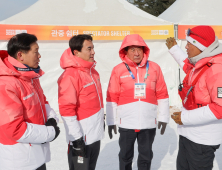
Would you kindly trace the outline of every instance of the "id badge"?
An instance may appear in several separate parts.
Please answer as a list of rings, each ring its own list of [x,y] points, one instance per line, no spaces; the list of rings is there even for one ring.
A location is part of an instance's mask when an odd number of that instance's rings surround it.
[[[144,83],[135,83],[134,88],[134,99],[146,99],[146,84]]]
[[[84,164],[82,163],[84,163],[84,158],[80,156],[78,156],[77,162],[80,163]]]

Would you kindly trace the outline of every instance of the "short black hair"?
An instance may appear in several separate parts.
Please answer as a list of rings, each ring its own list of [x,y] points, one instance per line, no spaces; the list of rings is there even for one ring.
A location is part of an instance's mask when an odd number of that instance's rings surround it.
[[[71,49],[73,55],[74,55],[73,51],[76,50],[80,52],[81,52],[83,45],[83,44],[85,40],[92,41],[93,41],[93,39],[91,35],[87,34],[78,34],[80,35],[73,36],[69,41],[69,46]]]
[[[9,55],[14,58],[16,59],[17,58],[17,54],[20,50],[21,51],[25,53],[27,52],[31,49],[30,45],[33,43],[37,42],[37,37],[34,35],[26,33],[20,33],[22,34],[18,34],[12,37],[9,41],[7,45],[7,50]]]

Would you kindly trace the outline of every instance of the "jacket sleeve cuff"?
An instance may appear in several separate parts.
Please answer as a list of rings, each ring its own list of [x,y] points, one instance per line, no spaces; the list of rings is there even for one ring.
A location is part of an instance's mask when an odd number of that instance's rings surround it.
[[[106,122],[108,126],[111,125],[116,125],[117,121],[117,117],[116,119],[117,113],[117,103],[113,102],[107,102],[106,107]]]
[[[189,110],[183,109],[182,113],[181,114],[181,120],[184,126],[185,125],[201,125],[205,124],[218,120],[215,116],[210,109],[208,105],[207,106],[201,107],[193,110]]]
[[[46,142],[48,142],[52,141],[55,137],[56,134],[55,129],[53,126],[46,126],[46,127],[48,131],[48,135],[49,133],[48,137],[49,136]]]
[[[77,116],[67,116],[69,117],[62,116],[62,118],[66,131],[67,142],[68,141],[74,141],[82,137],[83,135],[81,131],[80,125],[78,119],[77,121]]]
[[[54,118],[55,119],[58,124],[59,122],[59,118],[57,114],[55,113],[54,109],[51,108],[49,104],[45,104],[46,111],[47,115],[47,120],[51,118]]]
[[[161,99],[157,100],[158,102],[158,111],[159,109],[158,121],[162,122],[169,123],[170,114],[169,111],[169,98],[165,98],[167,99]]]
[[[27,123],[26,121],[27,127],[27,128],[25,132],[22,137],[18,140],[17,141],[17,142],[24,143],[34,143],[38,144],[39,143],[43,143],[48,142],[53,140],[55,136],[55,130],[53,126],[37,125],[38,124]]]
[[[179,65],[182,69],[184,65],[184,62],[183,62],[187,57],[186,53],[182,51],[180,47],[178,45],[174,45],[169,51],[169,52],[175,60]]]

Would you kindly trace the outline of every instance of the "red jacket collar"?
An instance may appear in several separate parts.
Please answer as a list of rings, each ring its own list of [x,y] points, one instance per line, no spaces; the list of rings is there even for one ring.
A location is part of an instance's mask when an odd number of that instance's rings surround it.
[[[97,64],[95,63],[97,62],[92,62],[86,61],[78,57],[73,55],[70,48],[69,48],[65,50],[60,59],[60,64],[61,68],[65,69],[71,67],[78,68],[82,70],[85,70],[85,68],[89,69]]]

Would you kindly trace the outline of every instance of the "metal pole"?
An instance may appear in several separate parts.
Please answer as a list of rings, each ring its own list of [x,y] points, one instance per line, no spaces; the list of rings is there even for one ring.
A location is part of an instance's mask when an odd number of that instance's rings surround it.
[[[175,40],[178,40],[178,24],[175,24],[174,27],[174,34]]]

